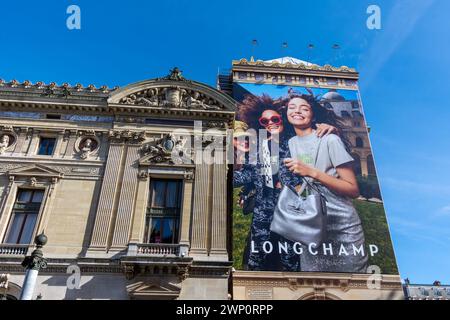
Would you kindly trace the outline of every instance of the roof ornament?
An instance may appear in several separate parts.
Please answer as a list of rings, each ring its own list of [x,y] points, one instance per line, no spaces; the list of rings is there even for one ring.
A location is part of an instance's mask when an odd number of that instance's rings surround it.
[[[170,80],[181,81],[186,79],[182,76],[182,72],[178,67],[174,67],[174,68],[170,70],[170,74],[166,77],[166,79]]]

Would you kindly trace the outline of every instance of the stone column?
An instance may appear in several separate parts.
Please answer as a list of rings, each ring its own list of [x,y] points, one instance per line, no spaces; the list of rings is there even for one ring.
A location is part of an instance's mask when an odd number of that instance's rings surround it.
[[[213,181],[212,192],[213,196],[212,200],[211,225],[211,248],[210,255],[221,255],[226,260],[228,260],[227,249],[226,247],[227,243],[227,174],[227,168],[226,164],[219,164],[213,164]]]
[[[143,169],[139,174],[138,184],[137,188],[136,201],[134,212],[133,222],[130,239],[130,243],[140,243],[143,241],[142,237],[145,223],[145,219],[147,208],[149,191],[148,178],[148,171]]]
[[[111,144],[109,151],[99,199],[91,241],[90,248],[93,249],[106,249],[108,244],[108,237],[113,218],[115,200],[118,187],[120,166],[124,146],[120,144]]]
[[[189,246],[190,244],[189,234],[190,228],[191,215],[193,183],[193,172],[192,175],[188,174],[185,175],[184,185],[183,192],[183,200],[181,216],[180,244]]]
[[[14,181],[14,176],[9,176],[9,182],[4,191],[0,209],[0,234],[5,234],[7,226],[15,200],[17,190],[17,186],[15,186]]]
[[[196,165],[195,173],[194,202],[192,225],[191,250],[189,251],[194,255],[207,255],[208,241],[208,231],[209,201],[209,190],[210,172],[211,166],[205,163],[201,163]]]
[[[135,197],[138,183],[138,169],[139,149],[139,145],[129,145],[127,148],[124,170],[116,219],[112,243],[110,247],[114,248],[123,249],[127,245],[129,241],[135,201]]]

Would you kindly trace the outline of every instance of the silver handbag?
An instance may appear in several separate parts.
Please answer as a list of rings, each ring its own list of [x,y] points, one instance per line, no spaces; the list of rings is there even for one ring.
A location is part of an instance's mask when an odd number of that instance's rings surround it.
[[[277,204],[274,211],[273,219],[271,223],[270,230],[280,235],[289,240],[307,245],[313,243],[319,246],[326,238],[327,214],[326,203],[326,199],[317,187],[307,178],[303,177],[303,182],[299,192],[289,186],[284,186],[279,196]],[[315,166],[317,163],[317,158],[321,140],[320,138],[317,148],[315,160]],[[301,196],[306,189],[307,196]]]

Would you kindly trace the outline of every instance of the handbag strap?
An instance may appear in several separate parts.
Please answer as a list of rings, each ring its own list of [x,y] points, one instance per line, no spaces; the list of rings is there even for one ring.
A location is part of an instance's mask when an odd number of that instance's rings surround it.
[[[303,193],[307,186],[308,186],[311,188],[313,188],[310,181],[308,181],[308,178],[304,177],[302,177],[303,182],[301,187],[298,193],[300,195]],[[318,142],[315,154],[314,167],[316,167],[319,153],[320,146],[323,138],[319,137],[319,142]]]

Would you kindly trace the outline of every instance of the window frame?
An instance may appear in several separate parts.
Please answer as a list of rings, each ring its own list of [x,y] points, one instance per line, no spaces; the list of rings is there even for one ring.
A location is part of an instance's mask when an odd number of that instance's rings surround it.
[[[9,217],[5,232],[3,236],[2,242],[3,244],[24,245],[28,245],[32,244],[36,229],[39,223],[40,214],[42,210],[46,195],[46,189],[42,188],[26,188],[18,187],[13,204],[11,213]],[[10,235],[12,224],[15,220],[18,215],[25,216],[21,224],[19,233],[15,242],[11,242],[7,241]],[[21,239],[23,238],[23,233],[28,219],[30,215],[34,215],[34,224],[30,232],[30,240],[26,243],[21,243]],[[18,201],[22,191],[31,191],[31,195],[29,201]],[[31,210],[27,210],[27,208],[18,208],[17,205],[33,204],[34,203],[38,203],[40,204]],[[41,197],[40,202],[33,202],[33,199],[37,191],[41,192]]]
[[[56,148],[57,141],[56,137],[48,136],[39,136],[39,139],[37,148],[36,155],[41,156],[53,156],[55,152]],[[47,153],[43,154],[40,153],[42,143],[43,139],[47,139],[48,140],[52,139],[54,141],[51,153],[48,153],[48,146],[47,144],[46,149]]]
[[[181,236],[181,223],[183,204],[183,193],[184,183],[183,179],[171,178],[150,178],[150,181],[148,185],[149,191],[149,195],[145,217],[144,233],[143,242],[150,244],[178,244]],[[152,235],[152,225],[155,220],[159,220],[160,225],[159,226],[161,240],[164,233],[165,224],[165,220],[173,220],[173,232],[171,242],[150,242]],[[164,193],[163,206],[153,206],[155,194],[153,184],[157,182],[165,182]],[[169,184],[169,182],[175,182],[177,187],[176,194],[177,192],[177,199],[175,200],[176,206],[174,207],[167,207],[167,199]],[[162,212],[157,212],[159,210]]]

